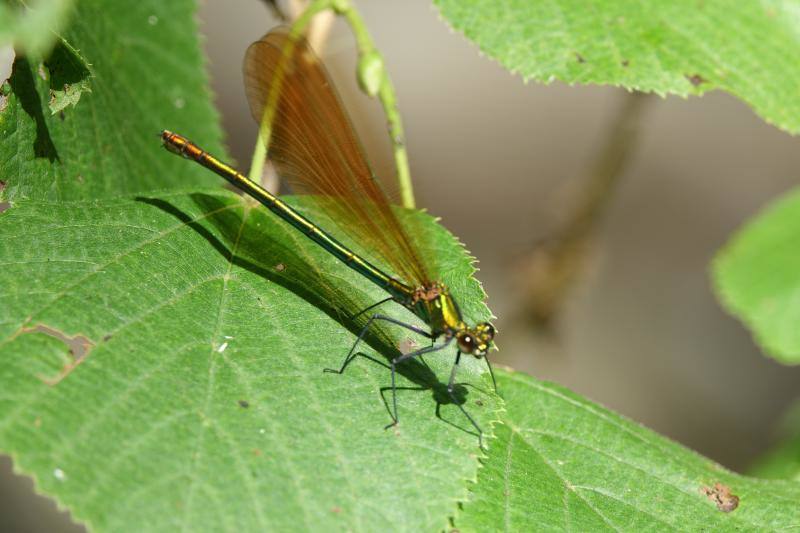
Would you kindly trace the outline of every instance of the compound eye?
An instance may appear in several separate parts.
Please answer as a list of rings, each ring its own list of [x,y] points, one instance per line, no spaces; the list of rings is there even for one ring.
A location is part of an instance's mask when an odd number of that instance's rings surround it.
[[[469,334],[462,334],[457,337],[457,341],[459,349],[463,353],[468,354],[472,354],[476,347],[476,343],[474,338]]]

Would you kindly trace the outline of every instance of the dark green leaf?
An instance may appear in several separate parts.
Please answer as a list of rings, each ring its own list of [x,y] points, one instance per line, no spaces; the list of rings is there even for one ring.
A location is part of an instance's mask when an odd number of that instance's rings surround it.
[[[556,79],[569,83],[608,84],[643,91],[685,96],[715,89],[724,90],[746,101],[766,121],[793,133],[800,132],[800,64],[796,59],[800,53],[800,2],[793,0],[732,1],[728,0],[685,0],[654,2],[627,0],[605,0],[590,3],[580,0],[433,0],[446,20],[478,45],[482,51],[511,71],[541,82],[549,82]]]
[[[13,91],[0,117],[3,196],[12,206],[0,215],[0,361],[0,449],[12,455],[19,470],[34,477],[40,490],[52,496],[93,529],[114,531],[207,530],[437,529],[443,526],[477,470],[478,438],[443,388],[455,355],[452,349],[419,362],[403,363],[398,377],[400,426],[389,430],[387,358],[398,355],[397,344],[427,342],[398,328],[376,329],[361,349],[373,358],[357,357],[343,376],[321,371],[341,364],[366,317],[347,317],[386,295],[268,212],[224,191],[214,175],[161,149],[157,134],[162,127],[186,133],[210,151],[219,152],[219,129],[209,99],[197,45],[193,3],[188,1],[119,3],[84,0],[64,37],[91,66],[92,88],[65,114],[46,112],[50,96],[45,66],[18,59],[10,85]],[[470,320],[489,318],[470,260],[453,237],[421,213],[422,227],[454,293]],[[459,398],[488,432],[498,406],[496,396],[482,392],[484,365],[472,359],[462,364]],[[407,321],[415,318],[399,306],[386,304],[381,311]],[[325,223],[310,204],[302,206]]]
[[[488,459],[479,474],[470,499],[456,517],[455,525],[461,531],[741,531],[790,529],[800,523],[800,484],[783,481],[764,481],[737,475],[681,446],[588,401],[561,387],[537,381],[522,374],[499,372],[499,386],[507,408],[495,430],[496,439],[491,445]]]
[[[10,83],[12,91],[0,116],[0,180],[6,183],[0,199],[14,201],[25,198],[47,201],[111,197],[124,194],[216,183],[214,176],[176,158],[163,158],[158,146],[157,134],[164,128],[187,134],[211,151],[222,154],[217,114],[212,108],[197,40],[194,2],[189,0],[124,2],[85,0],[79,3],[72,19],[73,25],[62,34],[74,50],[53,63],[53,89],[63,89],[63,83],[76,83],[86,79],[74,63],[76,54],[92,67],[91,93],[82,92],[75,107],[64,113],[51,114],[51,85],[46,66],[18,56]]]
[[[12,454],[19,469],[35,477],[40,489],[68,507],[76,518],[107,531],[206,530],[430,530],[443,527],[477,468],[478,441],[465,418],[452,403],[441,406],[442,421],[436,417],[437,400],[448,402],[444,385],[455,354],[453,348],[427,359],[433,370],[418,362],[405,363],[399,371],[399,428],[383,430],[391,420],[380,389],[390,385],[390,372],[384,365],[410,333],[389,327],[362,348],[377,361],[358,356],[342,376],[322,371],[340,365],[364,320],[348,320],[348,315],[386,295],[263,208],[253,208],[231,193],[211,192],[97,202],[20,202],[0,216],[0,283],[4,305],[0,307],[0,449]],[[427,217],[423,223],[448,281],[470,320],[488,319],[480,286],[471,277],[473,267],[456,240]],[[497,403],[477,387],[459,387],[467,408],[488,431]],[[52,335],[91,347],[72,372],[55,386],[47,385],[74,364],[65,342],[53,342]],[[484,389],[482,361],[470,360],[463,364],[461,379]],[[400,319],[420,323],[394,303],[380,309]],[[160,150],[157,157],[175,157]]]

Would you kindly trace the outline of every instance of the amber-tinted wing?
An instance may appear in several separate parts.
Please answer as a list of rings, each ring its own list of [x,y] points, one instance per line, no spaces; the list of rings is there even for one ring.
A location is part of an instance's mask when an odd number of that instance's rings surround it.
[[[381,261],[414,288],[432,281],[418,249],[393,211],[392,205],[372,173],[356,135],[329,77],[322,64],[302,38],[290,41],[286,29],[280,28],[272,31],[248,48],[244,64],[245,87],[253,116],[260,124],[266,106],[273,115],[268,156],[281,177],[287,180],[295,193],[320,195],[327,198],[321,205],[338,227],[330,230],[333,235],[344,235],[370,252],[374,258]]]

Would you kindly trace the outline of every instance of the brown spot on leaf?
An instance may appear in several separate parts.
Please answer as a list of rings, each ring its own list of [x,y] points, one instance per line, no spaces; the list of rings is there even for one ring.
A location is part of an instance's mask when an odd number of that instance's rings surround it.
[[[250,405],[248,401],[244,400],[239,400],[238,402],[239,406],[245,409],[249,408]]]
[[[335,506],[331,508],[331,512],[337,514],[341,513],[341,508],[337,506]]]
[[[0,192],[3,191],[6,185],[6,182],[2,180],[0,180]]]
[[[417,349],[419,345],[416,341],[417,340],[407,337],[397,342],[397,347],[401,354],[405,354],[409,353]]]
[[[701,492],[710,500],[715,503],[715,504],[720,511],[727,513],[736,509],[739,504],[739,497],[731,492],[730,487],[718,482],[712,487],[705,486],[701,488]]]
[[[575,56],[578,63],[582,63],[581,64],[586,62],[585,58],[580,54],[576,52],[575,51]]]
[[[623,60],[622,59],[621,64],[622,66],[627,68],[630,64],[630,61],[627,59]]]
[[[256,448],[254,448],[253,451],[253,455],[257,457],[259,457],[262,455],[262,451],[260,449]]]
[[[81,334],[70,336],[65,333],[44,324],[39,324],[35,326],[22,328],[14,335],[33,333],[42,333],[55,338],[63,342],[67,345],[70,357],[56,376],[36,376],[42,381],[48,385],[52,386],[56,385],[70,374],[77,366],[85,360],[92,349],[96,344],[86,336]]]
[[[275,270],[276,270],[279,272],[283,272],[286,268],[286,267],[283,263],[279,263],[275,266]]]
[[[703,78],[700,74],[694,74],[692,75],[686,75],[686,79],[694,86],[697,87],[701,85],[702,84],[707,82],[707,80]]]

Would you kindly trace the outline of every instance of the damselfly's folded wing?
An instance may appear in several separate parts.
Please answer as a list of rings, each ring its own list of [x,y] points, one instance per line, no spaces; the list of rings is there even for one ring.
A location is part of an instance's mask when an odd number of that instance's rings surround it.
[[[396,216],[395,209],[371,171],[355,132],[325,68],[302,37],[292,39],[285,28],[278,28],[251,45],[246,54],[244,66],[245,85],[253,117],[260,123],[266,112],[272,126],[268,144],[268,156],[281,177],[288,181],[296,193],[323,195],[322,207],[337,226],[331,233],[341,232],[387,266],[406,283],[414,287],[426,286],[431,280],[430,271],[406,228]]]

